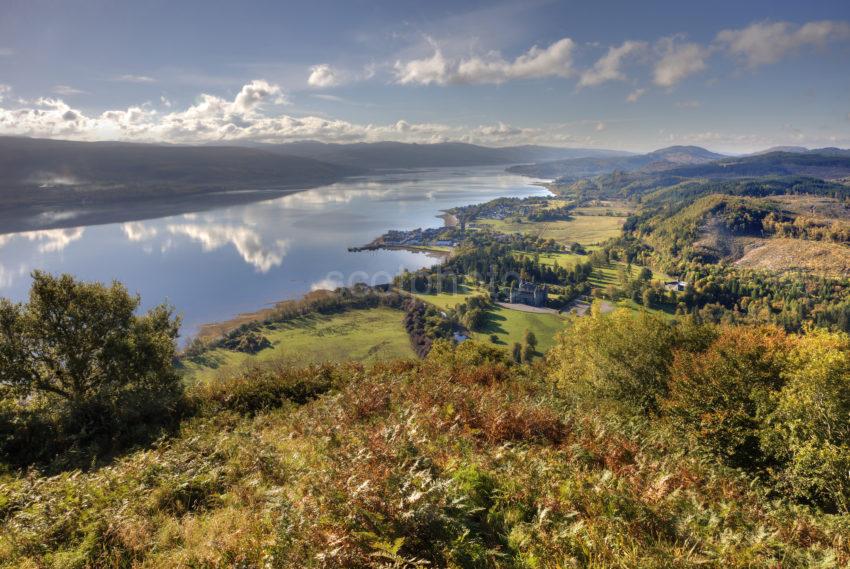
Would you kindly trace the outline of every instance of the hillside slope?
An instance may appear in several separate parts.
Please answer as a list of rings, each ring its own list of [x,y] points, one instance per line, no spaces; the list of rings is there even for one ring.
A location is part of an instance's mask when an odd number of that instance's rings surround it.
[[[672,146],[644,154],[627,156],[578,158],[543,162],[512,167],[509,171],[525,175],[548,178],[560,178],[572,180],[618,171],[629,172],[644,169],[648,171],[659,171],[668,170],[681,165],[700,164],[724,158],[724,156],[696,146]]]
[[[495,352],[469,345],[454,352],[443,350],[423,361],[394,361],[365,368],[356,364],[246,371],[223,382],[196,386],[188,395],[197,415],[184,421],[176,434],[150,448],[134,451],[101,468],[40,477],[35,474],[4,478],[0,515],[6,530],[0,535],[0,565],[5,567],[222,566],[297,568],[314,565],[337,567],[409,567],[425,561],[432,567],[550,567],[553,560],[564,566],[631,567],[801,567],[850,560],[844,516],[829,516],[779,500],[768,500],[766,490],[757,480],[694,453],[676,430],[637,416],[622,415],[602,400],[585,407],[568,402],[538,370],[506,366]]]
[[[68,221],[61,221],[70,211],[78,211],[83,217],[75,216],[75,225],[88,222],[122,221],[261,199],[285,192],[331,183],[347,176],[364,172],[363,168],[335,165],[308,158],[286,156],[244,147],[217,147],[175,146],[105,142],[76,142],[0,136],[0,232],[35,228],[27,218],[42,215],[40,228],[67,226]],[[43,222],[54,217],[60,218],[52,222]]]

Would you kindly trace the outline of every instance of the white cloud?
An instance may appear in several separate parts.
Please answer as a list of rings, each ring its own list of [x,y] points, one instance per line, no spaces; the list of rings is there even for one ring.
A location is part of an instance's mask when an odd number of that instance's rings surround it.
[[[262,80],[255,80],[245,85],[232,100],[203,93],[192,106],[182,110],[169,109],[163,113],[147,104],[105,111],[99,115],[88,115],[59,99],[44,98],[22,104],[22,108],[6,108],[0,104],[0,134],[83,140],[124,140],[144,142],[199,143],[246,140],[272,142],[312,139],[333,142],[372,141],[385,140],[426,143],[456,140],[493,145],[528,143],[541,144],[569,144],[594,145],[595,141],[573,136],[564,125],[554,124],[540,128],[519,128],[501,122],[476,126],[433,123],[417,123],[401,120],[387,124],[362,124],[316,116],[297,117],[273,113],[271,103],[286,102],[278,86]]]
[[[332,291],[340,287],[345,286],[341,278],[342,277],[329,276],[325,278],[315,282],[311,284],[310,291],[323,290],[328,290]]]
[[[117,76],[113,79],[116,81],[122,82],[137,83],[152,83],[156,82],[156,79],[152,77],[143,75],[125,74]]]
[[[625,74],[620,70],[624,59],[639,53],[646,49],[647,45],[643,42],[633,41],[626,41],[618,47],[611,46],[606,54],[599,59],[592,68],[586,70],[581,74],[578,86],[581,87],[598,85],[608,81],[626,79]]]
[[[693,109],[701,107],[701,102],[697,100],[686,100],[684,101],[679,101],[675,103],[675,107],[683,109]]]
[[[632,91],[627,95],[626,100],[627,102],[632,103],[636,102],[646,93],[646,89],[639,88]]]
[[[122,225],[122,229],[130,241],[137,242],[145,241],[157,236],[158,230],[154,227],[149,227],[140,222],[128,222],[123,224]]]
[[[65,96],[69,96],[87,93],[85,91],[78,89],[68,85],[63,85],[59,84],[61,85],[56,85],[52,88],[52,92],[59,95]]]
[[[175,224],[168,227],[169,232],[175,235],[184,235],[195,241],[200,243],[204,251],[216,250],[229,243],[231,243],[245,262],[255,267],[258,272],[264,273],[281,264],[289,249],[289,240],[278,239],[269,244],[264,244],[261,236],[255,231],[247,227],[212,224],[208,225],[190,224]]]
[[[605,122],[601,121],[598,121],[593,129],[597,132],[601,132],[606,130],[607,126]]]
[[[161,104],[167,108],[171,108],[172,107],[172,103],[168,98],[163,95],[161,97],[160,95],[160,100]]]
[[[0,102],[3,102],[4,99],[7,94],[11,92],[11,86],[4,84],[0,84]]]
[[[402,84],[499,84],[511,80],[550,77],[568,77],[573,73],[572,62],[573,40],[564,37],[545,48],[534,46],[512,61],[506,60],[498,52],[492,52],[484,56],[473,56],[457,59],[447,58],[439,47],[435,45],[433,56],[405,61],[397,61],[394,68],[396,82]]]
[[[672,87],[686,77],[705,69],[705,60],[709,54],[709,49],[695,43],[677,43],[675,38],[664,38],[658,43],[662,54],[654,69],[654,82],[658,85],[664,87]]]
[[[336,86],[340,84],[340,78],[338,72],[328,64],[320,64],[311,67],[311,72],[308,79],[308,83],[311,87],[320,88],[326,88]]]
[[[243,86],[233,102],[233,110],[237,112],[248,113],[252,112],[265,102],[272,100],[276,104],[286,104],[287,102],[279,86],[271,84],[264,80],[254,80]]]
[[[14,51],[10,48],[0,48],[0,57],[8,57],[14,54]]]
[[[720,31],[716,37],[716,42],[721,45],[731,54],[741,59],[747,66],[752,68],[777,62],[786,55],[806,46],[823,46],[830,42],[850,39],[850,24],[843,21],[824,20],[809,22],[801,26],[786,22],[759,22],[742,29],[729,29]]]
[[[405,62],[397,61],[394,67],[397,82],[403,84],[409,84],[413,83],[426,85],[432,83],[443,84],[447,83],[450,75],[450,63],[437,48],[430,58],[417,59]]]
[[[7,235],[0,239],[0,247],[13,238],[21,238],[38,244],[37,250],[41,253],[60,252],[66,248],[69,244],[82,238],[85,228],[81,227],[76,228],[30,231]]]

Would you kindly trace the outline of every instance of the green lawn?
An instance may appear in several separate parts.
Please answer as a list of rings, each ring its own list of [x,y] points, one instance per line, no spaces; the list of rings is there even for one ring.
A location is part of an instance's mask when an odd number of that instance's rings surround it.
[[[540,264],[546,266],[552,266],[556,263],[561,267],[565,268],[570,267],[579,262],[589,260],[589,255],[580,255],[568,253],[539,253],[538,256]],[[517,251],[515,252],[516,258],[522,259],[526,257],[533,258],[535,254]]]
[[[560,243],[567,244],[575,242],[585,245],[595,244],[620,235],[622,226],[625,221],[626,217],[582,215],[567,221],[558,221],[536,222],[522,221],[518,223],[511,219],[498,220],[492,219],[483,219],[475,221],[476,225],[491,227],[493,230],[505,233],[523,233],[546,239],[553,239]]]
[[[466,285],[459,285],[457,293],[442,293],[436,294],[414,293],[415,297],[425,302],[433,305],[443,310],[456,307],[455,306],[463,303],[470,297],[486,294],[484,290]]]
[[[559,315],[548,313],[529,313],[495,306],[488,311],[488,320],[482,331],[473,333],[474,340],[490,343],[490,334],[494,334],[498,337],[496,345],[502,348],[510,348],[514,342],[524,343],[525,330],[531,330],[538,339],[538,352],[543,353],[553,345],[554,335],[563,328],[563,318]],[[462,287],[457,294],[415,294],[416,297],[441,309],[445,310],[463,302],[469,297],[482,294],[483,290],[471,287]]]
[[[272,342],[273,346],[253,355],[219,348],[208,353],[208,359],[212,365],[202,365],[192,362],[185,362],[186,377],[190,380],[203,380],[247,363],[293,360],[300,365],[330,361],[337,362],[349,360],[364,361],[398,358],[415,357],[409,338],[402,324],[403,311],[381,307],[371,309],[347,311],[339,314],[327,315],[316,314],[299,318],[262,329],[262,333]]]
[[[548,313],[529,313],[496,306],[488,312],[488,320],[482,331],[473,334],[475,339],[484,342],[490,342],[489,336],[494,333],[498,338],[497,346],[510,349],[514,342],[523,343],[526,330],[532,331],[538,339],[537,351],[542,354],[546,352],[554,343],[554,335],[564,328],[564,319],[559,315]]]

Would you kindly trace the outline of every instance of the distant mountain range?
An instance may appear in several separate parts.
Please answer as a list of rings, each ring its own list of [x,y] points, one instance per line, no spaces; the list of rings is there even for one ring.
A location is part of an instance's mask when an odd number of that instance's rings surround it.
[[[279,154],[315,159],[333,164],[375,170],[517,164],[590,157],[595,158],[629,156],[627,152],[600,149],[562,148],[529,145],[506,147],[489,147],[457,142],[422,144],[387,142],[340,144],[304,141],[282,144],[256,144],[251,146]]]
[[[109,142],[76,142],[12,137],[0,137],[0,187],[19,186],[39,186],[43,187],[92,185],[153,186],[168,184],[210,186],[221,188],[291,187],[306,184],[324,183],[345,176],[365,172],[363,168],[330,164],[311,158],[287,156],[262,150],[242,147],[182,146]]]
[[[615,171],[630,172],[638,170],[657,171],[666,170],[682,165],[703,164],[721,159],[725,156],[694,146],[672,146],[645,154],[620,156],[572,158],[511,167],[508,171],[526,175],[545,178],[572,180],[610,173]]]
[[[10,137],[0,137],[0,233],[23,230],[149,218],[265,199],[300,189],[332,183],[346,176],[365,173],[366,169],[331,164],[308,158],[287,156],[252,148],[179,146],[102,142],[76,142]]]
[[[667,174],[685,177],[700,177],[716,179],[767,176],[806,176],[825,179],[837,179],[850,175],[850,151],[836,148],[823,148],[799,152],[777,151],[740,157],[731,157],[712,162],[679,166],[666,170]]]

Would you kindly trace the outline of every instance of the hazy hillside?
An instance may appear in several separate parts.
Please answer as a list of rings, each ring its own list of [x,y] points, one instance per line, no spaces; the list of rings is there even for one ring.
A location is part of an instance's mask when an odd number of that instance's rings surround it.
[[[111,184],[133,186],[159,184],[195,184],[221,188],[226,187],[249,188],[260,186],[288,186],[324,182],[361,171],[357,168],[332,165],[308,158],[287,156],[244,147],[214,147],[158,145],[106,142],[78,142],[9,137],[0,137],[0,187],[71,186],[94,184]]]
[[[259,145],[258,147],[268,151],[293,156],[308,157],[336,164],[374,169],[395,169],[437,167],[512,164],[571,158],[625,156],[629,153],[610,150],[562,148],[529,145],[510,147],[494,148],[456,142],[428,144],[412,144],[392,142],[341,144],[331,144],[312,141],[305,141],[276,145]]]
[[[672,146],[641,155],[577,158],[544,162],[528,165],[516,166],[508,169],[513,172],[538,177],[575,179],[620,171],[628,172],[643,169],[654,171],[666,170],[687,164],[701,164],[720,159],[724,156],[696,146]]]
[[[175,146],[105,142],[75,142],[0,136],[0,232],[146,218],[262,199],[273,194],[331,183],[343,177],[364,172],[361,168],[329,164],[308,158],[287,156],[244,147]],[[37,226],[30,220],[34,216],[40,216]]]

